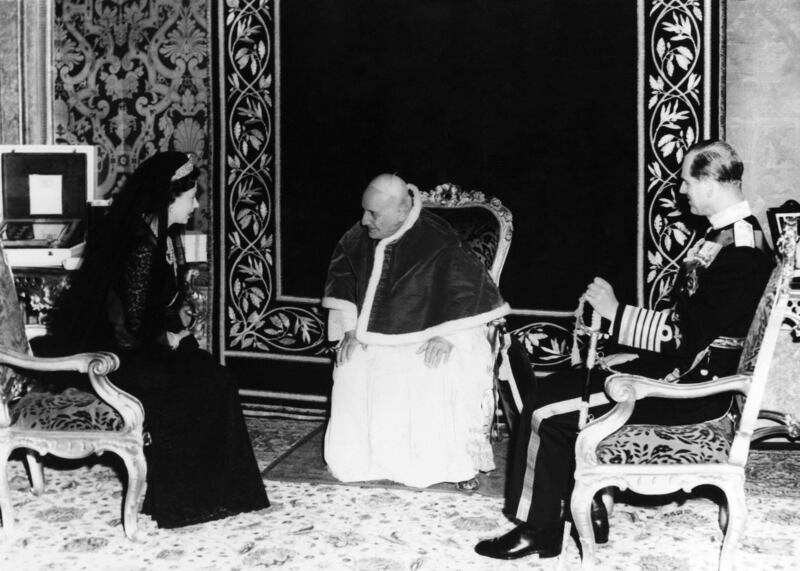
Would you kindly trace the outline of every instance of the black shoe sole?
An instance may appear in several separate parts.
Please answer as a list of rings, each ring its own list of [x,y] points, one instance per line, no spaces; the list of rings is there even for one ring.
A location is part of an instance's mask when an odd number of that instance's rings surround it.
[[[544,559],[556,557],[561,554],[561,550],[553,551],[546,551],[540,552],[536,551],[510,554],[488,553],[482,553],[476,549],[475,552],[482,556],[502,560],[514,560],[538,554],[540,559]]]

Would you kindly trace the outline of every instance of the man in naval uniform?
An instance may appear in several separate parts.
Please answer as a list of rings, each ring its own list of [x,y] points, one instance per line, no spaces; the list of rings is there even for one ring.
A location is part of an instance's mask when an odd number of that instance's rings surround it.
[[[731,146],[721,141],[700,142],[688,150],[682,165],[680,193],[686,195],[693,214],[707,217],[711,228],[688,252],[672,289],[670,309],[659,311],[619,303],[609,282],[596,277],[583,295],[603,320],[614,343],[635,351],[635,358],[614,369],[678,383],[696,383],[735,373],[742,345],[773,263],[759,225],[743,196],[741,186],[743,164]],[[575,443],[578,430],[578,410],[586,381],[586,368],[565,370],[543,380],[526,401],[519,428],[515,440],[504,511],[520,524],[500,537],[482,541],[474,548],[480,555],[502,559],[514,559],[535,553],[544,558],[560,554],[565,511],[573,486]],[[628,423],[678,425],[719,418],[729,412],[732,394],[726,394],[688,400],[649,398],[638,402]],[[591,416],[598,417],[612,407],[603,391],[604,379],[611,373],[606,369],[592,373],[589,403]],[[592,503],[592,520],[597,544],[607,541],[608,525],[601,501]]]
[[[338,343],[324,456],[332,475],[343,481],[388,479],[421,488],[440,482],[453,482],[464,487],[475,487],[477,473],[495,468],[487,435],[492,409],[492,356],[485,325],[510,311],[481,261],[463,246],[452,228],[442,219],[423,208],[419,191],[396,175],[384,174],[371,181],[362,197],[363,217],[338,241],[331,260],[322,305],[329,309],[328,338]]]

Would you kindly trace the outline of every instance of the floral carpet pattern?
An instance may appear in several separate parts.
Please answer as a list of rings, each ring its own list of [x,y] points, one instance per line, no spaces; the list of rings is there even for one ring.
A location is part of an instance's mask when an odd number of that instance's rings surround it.
[[[499,534],[513,526],[501,515],[502,499],[478,495],[264,480],[273,505],[265,510],[177,530],[161,530],[145,515],[140,516],[141,539],[135,543],[126,540],[120,523],[122,483],[112,463],[81,463],[45,468],[46,492],[38,497],[31,495],[22,461],[15,456],[9,464],[9,477],[19,529],[14,536],[0,536],[0,566],[4,569],[46,570],[101,569],[127,570],[242,569],[396,571],[578,569],[578,549],[572,543],[561,560],[529,558],[510,562],[490,560],[474,554],[472,547],[478,540]],[[717,524],[717,506],[709,499],[694,498],[653,506],[618,503],[611,517],[610,543],[598,547],[599,569],[656,571],[715,570],[722,535]],[[748,526],[734,568],[742,570],[793,570],[800,567],[800,450],[753,451],[748,474]],[[319,423],[293,420],[247,418],[260,467],[264,469],[315,428]]]

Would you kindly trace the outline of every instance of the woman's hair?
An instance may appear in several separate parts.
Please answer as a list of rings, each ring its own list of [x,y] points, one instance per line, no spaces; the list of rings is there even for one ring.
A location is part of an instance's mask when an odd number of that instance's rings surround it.
[[[691,176],[698,179],[703,178],[710,178],[721,183],[741,184],[744,167],[740,158],[734,149],[727,142],[716,140],[706,140],[695,144],[687,150],[687,156],[691,155],[690,172]]]

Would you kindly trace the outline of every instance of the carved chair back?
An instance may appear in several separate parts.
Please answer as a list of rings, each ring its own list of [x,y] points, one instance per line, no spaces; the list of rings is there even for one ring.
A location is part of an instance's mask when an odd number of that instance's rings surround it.
[[[424,206],[449,222],[466,246],[482,260],[495,282],[499,284],[501,273],[510,247],[513,231],[513,221],[511,212],[498,199],[476,191],[465,191],[453,184],[447,183],[421,193]]]
[[[781,326],[787,313],[789,294],[789,287],[794,274],[798,236],[797,229],[797,218],[787,222],[777,245],[780,256],[779,262],[773,271],[758,306],[744,345],[737,372],[752,379],[750,388],[745,396],[736,397],[741,411],[735,435],[731,447],[729,463],[740,466],[745,465],[765,392],[771,365]]]

